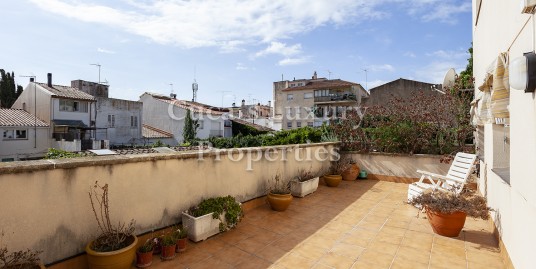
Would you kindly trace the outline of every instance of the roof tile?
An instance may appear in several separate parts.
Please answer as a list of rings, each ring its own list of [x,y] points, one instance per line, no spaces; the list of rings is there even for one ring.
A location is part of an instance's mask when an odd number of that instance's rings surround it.
[[[35,127],[33,126],[42,127],[49,127],[49,125],[43,121],[37,118],[33,115],[21,109],[0,109],[0,126],[11,127]]]

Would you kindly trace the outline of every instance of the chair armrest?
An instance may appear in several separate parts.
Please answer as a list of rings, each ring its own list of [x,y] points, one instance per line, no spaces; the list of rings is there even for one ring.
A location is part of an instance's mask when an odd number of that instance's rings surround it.
[[[430,176],[430,177],[438,179],[442,181],[450,180],[452,180],[447,177],[442,175],[429,172],[420,170],[417,170],[417,173]]]

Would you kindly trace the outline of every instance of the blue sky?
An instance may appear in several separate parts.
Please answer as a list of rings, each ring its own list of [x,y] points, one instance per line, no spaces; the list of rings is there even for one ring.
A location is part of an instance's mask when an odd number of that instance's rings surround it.
[[[90,63],[101,63],[101,81],[109,81],[111,97],[135,100],[145,91],[169,94],[172,86],[179,99],[192,99],[191,84],[194,79],[194,69],[199,86],[198,101],[219,106],[223,103],[228,106],[243,99],[264,103],[272,98],[272,82],[282,79],[309,78],[315,70],[322,77],[338,78],[359,83],[370,88],[401,77],[432,83],[441,83],[445,72],[452,67],[459,72],[464,69],[469,56],[466,51],[471,46],[471,1],[467,0],[251,0],[158,0],[118,0],[114,1],[96,0],[7,0],[0,3],[0,68],[22,75],[36,75],[38,81],[45,82],[47,72],[53,73],[54,84],[69,85],[71,80],[80,79],[98,81],[98,69]],[[27,78],[17,78],[17,84],[27,85]],[[367,80],[363,69],[367,69]]]

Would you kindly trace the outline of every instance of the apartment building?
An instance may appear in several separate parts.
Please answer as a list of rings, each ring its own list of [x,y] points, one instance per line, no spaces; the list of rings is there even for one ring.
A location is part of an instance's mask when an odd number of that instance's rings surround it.
[[[346,110],[360,106],[363,99],[368,98],[369,94],[360,84],[339,79],[334,79],[318,78],[315,71],[311,79],[286,80],[273,82],[274,116],[273,129],[293,129],[307,126],[314,127],[320,126],[331,119],[343,116]]]

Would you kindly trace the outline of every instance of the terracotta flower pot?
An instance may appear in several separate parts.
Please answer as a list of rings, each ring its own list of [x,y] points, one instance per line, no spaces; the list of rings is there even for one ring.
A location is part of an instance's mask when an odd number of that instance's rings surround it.
[[[347,181],[351,181],[356,180],[360,170],[359,166],[356,164],[351,164],[351,166],[341,174],[343,180]]]
[[[140,268],[144,268],[148,267],[152,264],[153,256],[153,251],[143,253],[138,251],[136,253],[136,267]]]
[[[426,213],[428,218],[428,220],[432,227],[435,233],[443,236],[450,237],[454,237],[458,236],[460,232],[463,228],[466,218],[466,212],[457,212],[449,214],[444,214],[440,212],[436,212],[428,209],[426,209]]]
[[[170,246],[162,246],[162,248],[160,256],[162,260],[171,260],[175,258],[176,254],[176,245],[172,245]]]
[[[176,253],[182,252],[186,251],[187,245],[187,238],[181,238],[183,239],[178,239],[177,242],[176,249]]]
[[[286,194],[274,194],[270,192],[267,196],[268,201],[272,209],[276,211],[285,211],[289,206],[292,201],[293,197],[290,193]]]
[[[132,235],[128,240],[132,243],[128,246],[122,249],[114,251],[106,252],[99,252],[95,251],[91,248],[93,241],[86,245],[87,260],[90,269],[107,269],[111,268],[118,269],[130,269],[133,261],[135,257],[136,247],[138,240],[136,236]]]
[[[327,186],[330,187],[336,187],[340,184],[342,180],[342,176],[340,175],[325,175],[324,178],[324,180]]]

